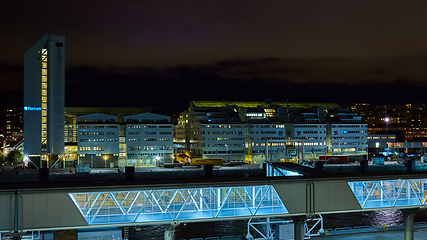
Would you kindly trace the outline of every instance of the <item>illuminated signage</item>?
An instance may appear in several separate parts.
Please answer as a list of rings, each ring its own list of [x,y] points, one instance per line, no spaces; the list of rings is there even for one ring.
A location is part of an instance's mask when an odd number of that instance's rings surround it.
[[[40,107],[34,107],[28,106],[24,106],[24,111],[40,111],[43,109]]]

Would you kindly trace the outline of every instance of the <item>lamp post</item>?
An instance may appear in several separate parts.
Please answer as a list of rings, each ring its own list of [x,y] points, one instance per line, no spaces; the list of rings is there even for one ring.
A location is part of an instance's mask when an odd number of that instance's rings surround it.
[[[107,155],[105,155],[103,156],[104,160],[104,168],[107,168],[107,164],[106,166],[107,160]]]
[[[388,124],[390,120],[387,116],[384,120],[386,124],[386,126],[385,133],[388,134]]]
[[[226,156],[228,153],[228,144],[225,144],[226,150]],[[230,161],[229,157],[228,160]]]

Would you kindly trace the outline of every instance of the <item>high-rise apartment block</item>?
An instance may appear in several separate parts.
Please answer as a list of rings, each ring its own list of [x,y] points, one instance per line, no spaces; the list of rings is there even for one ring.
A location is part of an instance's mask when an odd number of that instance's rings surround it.
[[[37,165],[43,165],[41,161],[50,159],[54,161],[64,154],[64,93],[65,43],[65,37],[62,35],[45,35],[24,54],[24,137],[25,141],[24,146],[24,155],[31,159]]]

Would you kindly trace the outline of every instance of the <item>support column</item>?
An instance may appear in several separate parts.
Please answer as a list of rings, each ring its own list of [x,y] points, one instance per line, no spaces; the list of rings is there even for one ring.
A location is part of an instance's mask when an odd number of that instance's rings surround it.
[[[165,228],[164,240],[175,240],[175,227],[172,225],[166,225]]]
[[[304,229],[304,225],[306,220],[306,216],[304,215],[300,215],[302,216],[295,216],[291,218],[293,218],[294,228],[294,240],[304,240],[304,233],[305,235]]]
[[[404,240],[414,240],[414,218],[416,214],[417,210],[418,211],[420,210],[417,208],[415,209],[403,209],[401,210],[404,216]]]

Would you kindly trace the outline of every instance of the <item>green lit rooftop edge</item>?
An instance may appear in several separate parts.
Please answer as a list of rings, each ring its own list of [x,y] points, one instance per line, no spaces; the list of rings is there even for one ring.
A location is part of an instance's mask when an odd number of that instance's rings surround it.
[[[233,106],[247,108],[268,107],[277,106],[303,108],[309,108],[318,106],[326,108],[341,108],[337,103],[325,103],[303,102],[274,102],[270,103],[260,102],[256,102],[234,101],[192,101],[192,105],[196,107],[219,108],[229,106]]]

